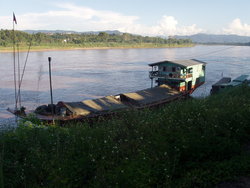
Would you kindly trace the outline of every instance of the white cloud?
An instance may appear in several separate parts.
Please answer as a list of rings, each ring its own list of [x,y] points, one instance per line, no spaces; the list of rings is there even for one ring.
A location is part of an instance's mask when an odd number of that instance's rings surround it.
[[[190,26],[180,26],[179,27],[178,22],[174,17],[170,16],[163,16],[158,26],[155,27],[158,28],[158,31],[165,35],[190,35],[199,33],[203,31],[203,29],[197,28],[195,24],[194,24]]]
[[[21,30],[28,29],[32,29],[36,30],[41,29],[56,29],[71,30],[82,31],[99,30],[103,30],[114,29],[118,28],[122,25],[127,25],[132,24],[139,18],[135,16],[126,16],[119,13],[108,11],[99,11],[86,7],[76,6],[72,4],[61,4],[57,6],[63,10],[51,11],[43,13],[31,13],[20,15],[16,15],[17,20],[18,22],[17,29]],[[0,17],[0,28],[8,29],[12,29],[12,16],[8,17]]]
[[[167,36],[172,35],[187,35],[199,33],[204,30],[198,28],[194,24],[190,26],[179,26],[177,21],[174,17],[170,16],[163,16],[159,22],[152,26],[146,26],[138,23],[139,17],[135,16],[128,16],[115,12],[109,11],[95,10],[87,7],[72,5],[74,4],[59,4],[56,6],[62,10],[50,11],[42,13],[29,13],[21,15],[16,15],[18,23],[17,29],[22,30],[28,29],[37,30],[41,29],[54,30],[58,29],[65,30],[85,31],[98,30],[119,30],[123,32],[126,32],[144,35],[163,35]],[[0,17],[0,28],[7,29],[12,29],[12,17],[8,17]]]
[[[202,29],[196,27],[196,25],[194,24],[190,26],[178,26],[178,22],[174,17],[170,16],[163,16],[161,20],[154,26],[148,27],[142,25],[136,24],[132,25],[128,25],[127,28],[120,28],[121,32],[122,31],[133,33],[136,33],[144,35],[162,35],[166,36],[179,35],[190,35],[199,33],[203,31]]]
[[[223,29],[223,33],[229,34],[233,34],[245,36],[250,36],[250,25],[246,24],[247,23],[242,23],[240,19],[238,18],[234,19],[228,26],[228,27]]]

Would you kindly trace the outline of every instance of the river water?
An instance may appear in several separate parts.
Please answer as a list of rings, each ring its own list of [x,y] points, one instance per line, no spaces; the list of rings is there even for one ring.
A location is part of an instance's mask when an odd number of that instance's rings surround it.
[[[250,73],[250,48],[241,46],[194,46],[196,47],[184,48],[133,49],[113,49],[91,50],[44,51],[40,52],[30,52],[23,80],[21,93],[22,105],[30,109],[34,109],[37,105],[50,103],[48,64],[48,57],[52,57],[52,74],[53,96],[55,104],[59,100],[68,101],[77,101],[128,92],[149,88],[151,84],[148,74],[150,70],[148,64],[168,59],[190,59],[195,58],[207,62],[206,75],[206,83],[196,90],[193,94],[194,97],[203,97],[208,95],[212,84],[223,76],[228,76],[234,78],[244,73]],[[9,107],[14,108],[14,97],[13,66],[13,53],[0,53],[0,128],[6,126],[6,124],[14,124],[14,117],[5,110]],[[24,52],[15,58],[19,60],[21,68],[23,67],[27,53]]]

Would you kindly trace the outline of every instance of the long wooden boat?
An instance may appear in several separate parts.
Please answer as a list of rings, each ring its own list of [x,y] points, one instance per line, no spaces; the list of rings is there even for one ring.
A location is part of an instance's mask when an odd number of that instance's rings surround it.
[[[43,105],[38,107],[33,111],[25,111],[25,107],[18,110],[7,109],[8,111],[22,118],[27,117],[28,114],[33,113],[35,117],[43,121],[58,121],[65,122],[74,120],[78,120],[82,121],[99,117],[106,117],[115,115],[123,111],[134,109],[136,110],[155,107],[177,100],[185,98],[199,86],[205,82],[205,63],[197,60],[186,60],[182,61],[167,61],[151,64],[153,71],[158,70],[157,75],[151,71],[149,73],[151,79],[155,78],[158,86],[142,90],[134,92],[107,96],[101,98],[76,102],[70,102],[60,101],[56,104]]]
[[[108,96],[96,99],[80,101],[78,102],[68,102],[60,101],[55,105],[43,105],[38,107],[33,111],[16,111],[8,108],[8,111],[22,118],[26,117],[31,113],[37,118],[43,121],[49,122],[54,120],[63,122],[75,120],[80,121],[101,117],[106,117],[115,115],[121,112],[125,112],[127,110],[138,110],[148,108],[157,107],[170,102],[186,98],[190,94],[187,92],[180,92],[166,85],[162,85],[156,87],[138,91],[129,93],[124,93],[113,96]],[[54,111],[53,116],[52,114],[52,110]]]

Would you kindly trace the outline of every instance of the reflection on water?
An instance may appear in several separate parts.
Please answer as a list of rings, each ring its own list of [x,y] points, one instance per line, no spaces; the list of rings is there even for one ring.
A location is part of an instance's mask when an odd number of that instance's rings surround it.
[[[168,59],[188,59],[195,58],[207,62],[206,77],[206,83],[198,89],[193,95],[197,97],[208,95],[212,84],[223,76],[235,77],[241,74],[250,72],[250,58],[249,47],[234,47],[230,48],[227,46],[197,46],[190,48],[175,48],[167,49],[163,48],[157,49],[117,49],[95,50],[77,50],[59,51],[37,52],[31,52],[29,57],[22,87],[22,97],[23,105],[30,109],[34,109],[37,105],[49,103],[50,99],[49,91],[48,70],[48,63],[47,58],[52,56],[52,68],[54,101],[76,101],[100,97],[115,94],[134,91],[144,89],[150,87],[151,83],[148,76],[149,66],[147,64]],[[12,53],[0,53],[0,125],[14,118],[6,110],[7,107],[14,107],[14,101],[13,72]],[[22,67],[27,53],[20,53],[20,60]],[[219,53],[210,53],[217,51]]]

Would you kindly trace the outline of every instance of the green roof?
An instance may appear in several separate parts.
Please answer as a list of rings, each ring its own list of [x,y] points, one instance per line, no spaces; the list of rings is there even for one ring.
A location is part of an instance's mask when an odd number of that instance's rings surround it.
[[[242,75],[238,77],[233,80],[235,82],[242,82],[247,80],[250,79],[250,75],[249,74],[246,74]]]
[[[205,65],[206,63],[205,62],[194,59],[189,59],[191,60],[171,60],[171,61],[169,60],[158,62],[150,64],[149,65],[149,66],[153,66],[169,63],[178,65],[182,67],[187,67],[195,65],[203,64]]]

